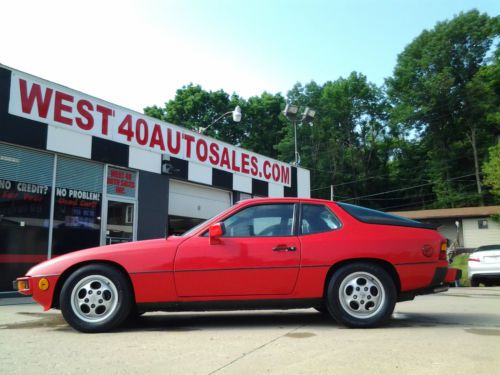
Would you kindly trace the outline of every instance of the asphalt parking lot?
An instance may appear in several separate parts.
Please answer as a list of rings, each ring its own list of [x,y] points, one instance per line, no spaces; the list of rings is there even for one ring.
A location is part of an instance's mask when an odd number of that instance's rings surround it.
[[[91,373],[120,374],[327,374],[500,374],[500,288],[492,288],[457,288],[438,295],[418,297],[413,301],[398,304],[389,325],[383,328],[364,330],[345,329],[314,310],[198,313],[155,313],[146,315],[116,332],[100,334],[83,334],[70,329],[58,311],[43,312],[39,306],[32,304],[0,306],[0,373],[5,374],[73,374]]]

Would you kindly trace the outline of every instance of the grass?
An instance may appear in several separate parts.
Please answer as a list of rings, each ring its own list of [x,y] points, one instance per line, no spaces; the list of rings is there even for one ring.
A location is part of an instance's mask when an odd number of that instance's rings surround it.
[[[456,268],[462,270],[462,276],[460,280],[460,286],[470,286],[470,282],[468,279],[468,269],[467,271],[468,260],[469,254],[462,254],[453,258],[453,262],[451,263],[451,267]]]

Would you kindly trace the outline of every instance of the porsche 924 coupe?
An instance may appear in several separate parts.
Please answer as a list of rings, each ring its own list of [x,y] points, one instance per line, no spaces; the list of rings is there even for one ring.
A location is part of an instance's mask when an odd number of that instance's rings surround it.
[[[376,327],[388,322],[396,302],[413,299],[417,295],[441,292],[458,277],[458,270],[448,267],[445,239],[431,225],[350,204],[314,199],[286,198],[264,198],[241,201],[226,211],[179,236],[111,245],[73,252],[46,261],[31,268],[26,275],[14,281],[15,288],[22,294],[29,295],[45,309],[60,309],[65,320],[75,329],[84,332],[101,332],[116,328],[129,317],[149,311],[198,311],[221,310],[314,308],[328,314],[338,322],[349,327]]]

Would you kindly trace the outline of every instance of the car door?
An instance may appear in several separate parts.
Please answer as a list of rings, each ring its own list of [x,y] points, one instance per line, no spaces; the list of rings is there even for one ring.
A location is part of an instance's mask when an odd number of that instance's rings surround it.
[[[175,283],[178,295],[182,297],[194,297],[287,295],[293,291],[299,270],[300,262],[300,243],[294,231],[297,208],[293,203],[282,203],[278,204],[258,204],[244,208],[223,221],[225,231],[216,244],[210,244],[207,233],[188,239],[179,246],[175,257],[174,270]]]

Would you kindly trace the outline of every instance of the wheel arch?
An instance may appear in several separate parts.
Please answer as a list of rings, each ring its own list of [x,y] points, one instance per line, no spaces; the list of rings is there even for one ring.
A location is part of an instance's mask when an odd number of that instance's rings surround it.
[[[65,282],[71,274],[72,274],[78,269],[84,266],[95,264],[101,264],[110,266],[118,271],[125,277],[128,282],[131,289],[133,300],[134,305],[135,303],[135,293],[133,284],[129,274],[123,266],[118,263],[112,261],[106,260],[88,260],[90,261],[85,261],[74,264],[65,270],[58,279],[55,287],[53,296],[52,301],[51,308],[59,308],[59,301],[61,290]]]
[[[375,264],[383,268],[389,275],[392,279],[396,288],[397,295],[399,294],[401,289],[401,282],[398,274],[394,266],[389,262],[385,260],[376,258],[352,258],[350,259],[342,260],[332,265],[328,271],[325,278],[323,288],[323,298],[325,298],[327,291],[329,282],[331,278],[335,271],[346,265],[356,263],[368,263]]]

